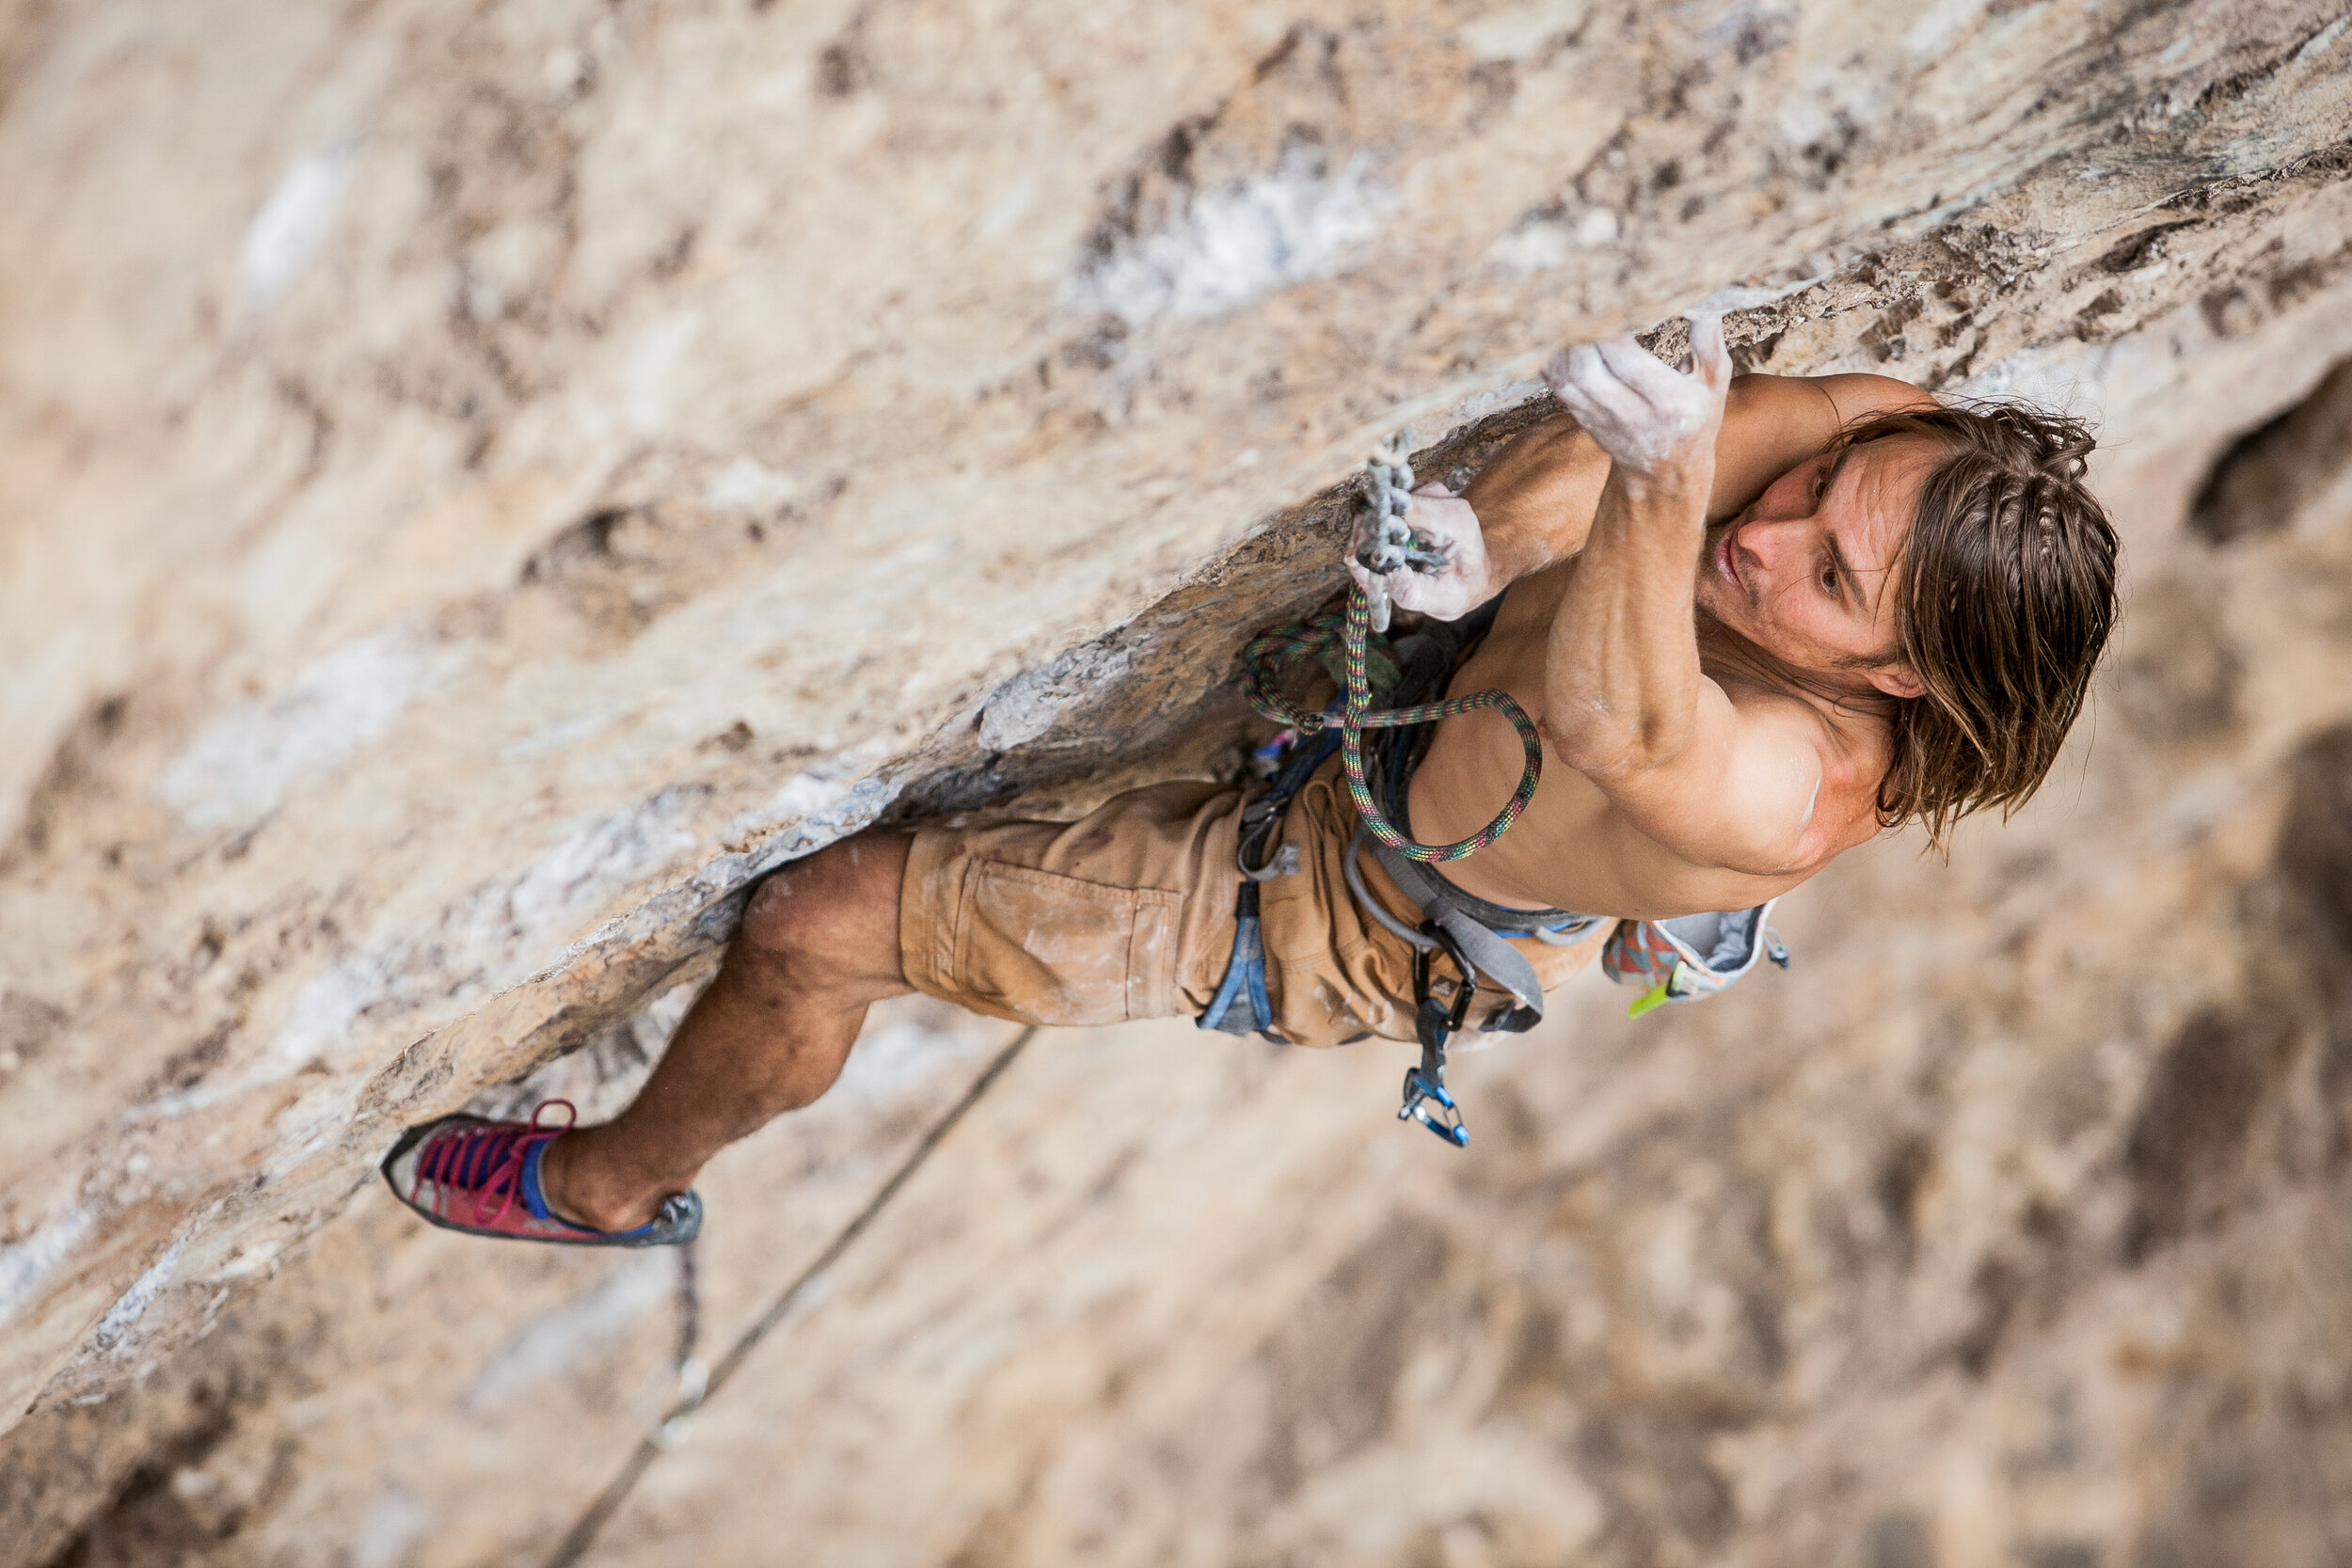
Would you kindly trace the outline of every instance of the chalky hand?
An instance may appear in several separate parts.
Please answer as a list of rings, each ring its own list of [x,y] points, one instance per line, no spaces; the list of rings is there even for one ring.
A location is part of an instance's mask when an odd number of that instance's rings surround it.
[[[1668,368],[1628,335],[1563,349],[1545,365],[1544,376],[1554,396],[1610,456],[1617,470],[1629,477],[1663,480],[1674,476],[1695,457],[1710,456],[1732,372],[1719,314],[1691,315],[1692,370],[1686,373]]]
[[[1406,523],[1422,544],[1443,553],[1443,562],[1421,571],[1406,565],[1385,574],[1375,574],[1360,562],[1375,517],[1359,512],[1347,558],[1349,573],[1371,594],[1377,585],[1385,588],[1389,601],[1398,608],[1447,621],[1458,619],[1494,594],[1481,525],[1471,506],[1443,485],[1432,483],[1413,490]]]

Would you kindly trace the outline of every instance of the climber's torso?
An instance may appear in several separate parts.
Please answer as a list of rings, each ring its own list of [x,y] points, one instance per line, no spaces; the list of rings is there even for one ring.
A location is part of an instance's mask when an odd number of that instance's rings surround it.
[[[1764,709],[1820,759],[1821,782],[1798,861],[1769,874],[1696,863],[1629,827],[1600,787],[1550,753],[1534,800],[1502,840],[1445,869],[1449,879],[1476,895],[1516,907],[1552,907],[1650,920],[1706,911],[1748,909],[1793,889],[1843,850],[1875,836],[1877,790],[1888,758],[1888,729],[1883,720],[1870,713],[1824,711],[1830,705],[1788,692],[1738,670],[1727,659],[1707,658],[1707,675],[1745,713]],[[1521,747],[1507,721],[1487,709],[1442,721],[1410,781],[1408,798],[1414,835],[1427,841],[1451,840],[1477,831],[1505,797],[1521,765]],[[1451,684],[1455,694],[1497,687],[1512,695],[1544,730],[1545,659],[1553,615],[1577,563],[1571,559],[1518,581],[1507,592],[1492,630]],[[1737,812],[1739,801],[1692,802],[1697,811]]]
[[[1878,831],[1877,797],[1890,757],[1889,703],[1834,670],[1792,672],[1706,613],[1729,592],[1723,541],[1775,526],[1739,521],[1781,506],[1791,488],[1835,470],[1819,456],[1843,421],[1869,410],[1921,399],[1914,389],[1874,376],[1805,383],[1757,377],[1746,418],[1725,418],[1707,547],[1692,570],[1704,679],[1737,711],[1742,726],[1763,726],[1777,743],[1770,749],[1812,788],[1810,815],[1770,856],[1696,854],[1668,847],[1722,838],[1714,829],[1749,804],[1737,788],[1675,803],[1674,820],[1637,829],[1599,786],[1550,751],[1537,796],[1504,839],[1445,869],[1462,889],[1499,903],[1650,919],[1753,907],[1787,892]],[[1412,832],[1422,841],[1447,841],[1477,831],[1506,797],[1521,765],[1521,746],[1506,720],[1487,709],[1442,721],[1416,769],[1407,792]],[[1581,511],[1565,558],[1511,584],[1489,634],[1454,677],[1453,693],[1501,688],[1546,729],[1546,662],[1559,608],[1580,564],[1576,553],[1598,495],[1597,482],[1575,504]],[[1883,487],[1855,491],[1858,470],[1836,481],[1848,497],[1908,524],[1910,489],[1893,483],[1906,461],[1884,450],[1863,449]]]

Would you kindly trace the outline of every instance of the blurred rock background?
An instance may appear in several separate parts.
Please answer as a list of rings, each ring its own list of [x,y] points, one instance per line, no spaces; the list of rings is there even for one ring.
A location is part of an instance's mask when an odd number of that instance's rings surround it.
[[[1750,369],[1879,369],[1950,395],[2025,392],[2100,418],[2099,482],[2127,538],[2129,614],[2093,710],[2042,797],[1934,860],[1903,836],[1852,853],[1785,906],[1797,969],[1635,1022],[1599,981],[1565,993],[1547,1032],[1463,1061],[1467,1156],[1392,1123],[1396,1049],[1307,1054],[1163,1026],[1037,1036],[840,1265],[780,1316],[678,1445],[653,1452],[580,1559],[608,1563],[1802,1564],[1844,1568],[2299,1568],[2352,1553],[2352,30],[2341,4],[1791,1],[949,6],[930,0],[433,5],[8,0],[0,35],[0,1564],[531,1565],[551,1561],[660,1414],[680,1332],[676,1259],[497,1249],[415,1225],[371,1183],[399,1126],[468,1101],[623,1101],[707,969],[751,878],[880,816],[1071,809],[1136,778],[1232,768],[1238,643],[1335,585],[1340,483],[1368,439],[1412,422],[1433,474],[1470,467],[1539,408],[1531,370],[1560,341],[1655,325],[1711,295]],[[1009,1037],[1002,1027],[913,1005],[879,1013],[840,1093],[722,1159],[698,1262],[701,1354],[738,1344]]]

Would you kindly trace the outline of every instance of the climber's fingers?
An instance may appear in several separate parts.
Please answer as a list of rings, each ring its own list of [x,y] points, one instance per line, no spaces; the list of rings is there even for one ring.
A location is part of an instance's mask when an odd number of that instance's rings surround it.
[[[1622,334],[1597,342],[1576,344],[1554,355],[1544,369],[1554,396],[1618,466],[1650,474],[1706,457],[1718,430],[1731,376],[1731,365],[1719,314],[1701,312],[1691,315],[1691,371],[1686,373],[1667,366],[1632,338]]]
[[[1379,584],[1396,608],[1447,620],[1458,619],[1495,594],[1479,519],[1470,504],[1442,484],[1429,483],[1414,489],[1406,524],[1424,548],[1433,548],[1443,556],[1442,562],[1422,571],[1406,566],[1382,576],[1362,565],[1352,548],[1346,563],[1351,577],[1369,593]],[[1356,544],[1361,546],[1368,528],[1359,518]]]
[[[1482,543],[1481,526],[1472,508],[1444,486],[1434,483],[1422,485],[1411,493],[1411,503],[1406,517],[1407,526],[1420,539],[1444,552],[1450,560],[1459,555],[1465,546]]]
[[[1545,364],[1542,373],[1549,388],[1564,402],[1568,401],[1571,389],[1577,387],[1587,356],[1597,361],[1597,356],[1588,344],[1572,344],[1556,352]]]
[[[1721,393],[1695,377],[1668,369],[1630,339],[1623,338],[1597,344],[1580,344],[1556,356],[1555,395],[1614,463],[1629,470],[1656,474],[1710,447],[1724,400]]]
[[[1689,313],[1692,376],[1719,397],[1726,392],[1733,374],[1733,365],[1724,334],[1724,318],[1720,312],[1708,311]]]
[[[1545,368],[1545,378],[1555,397],[1589,430],[1600,423],[1638,419],[1645,409],[1645,399],[1620,380],[1603,357],[1599,345],[1580,342],[1555,354]]]
[[[1656,409],[1674,409],[1688,401],[1692,388],[1690,379],[1670,369],[1629,335],[1607,340],[1597,345],[1600,358],[1614,378]]]

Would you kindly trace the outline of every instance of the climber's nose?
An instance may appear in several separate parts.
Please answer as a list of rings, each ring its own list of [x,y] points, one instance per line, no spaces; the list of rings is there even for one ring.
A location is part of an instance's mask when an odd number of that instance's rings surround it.
[[[1789,563],[1805,546],[1806,523],[1804,519],[1754,516],[1735,529],[1728,542],[1734,556],[1732,566],[1751,596],[1760,602],[1787,578]]]

